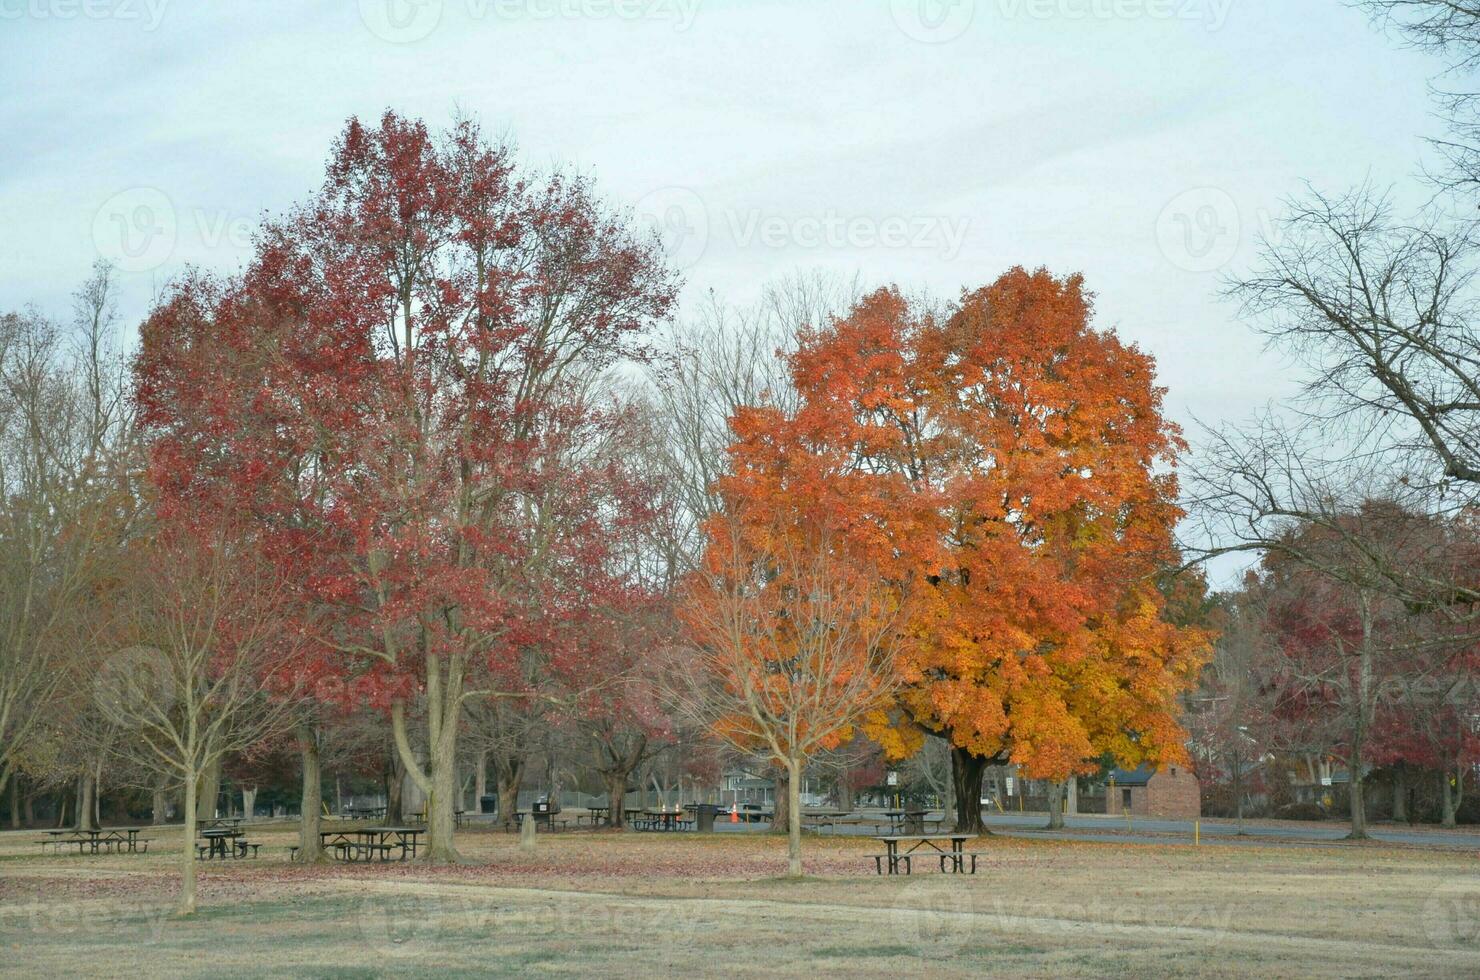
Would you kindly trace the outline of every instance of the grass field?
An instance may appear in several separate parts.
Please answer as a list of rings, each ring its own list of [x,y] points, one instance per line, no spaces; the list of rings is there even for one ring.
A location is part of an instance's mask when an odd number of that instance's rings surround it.
[[[293,827],[278,825],[249,835],[266,842],[260,859],[201,866],[200,913],[188,922],[170,918],[179,830],[150,830],[156,840],[148,856],[42,856],[34,832],[0,833],[0,976],[291,976],[334,977],[556,974],[736,976],[929,974],[935,976],[1480,976],[1480,852],[1376,846],[1216,847],[990,839],[979,844],[990,855],[975,878],[926,873],[881,880],[866,857],[880,848],[866,839],[808,838],[806,881],[783,880],[784,841],[766,836],[570,833],[540,837],[535,854],[521,854],[513,836],[485,830],[459,832],[466,866],[433,869],[412,865],[298,867],[285,862]]]

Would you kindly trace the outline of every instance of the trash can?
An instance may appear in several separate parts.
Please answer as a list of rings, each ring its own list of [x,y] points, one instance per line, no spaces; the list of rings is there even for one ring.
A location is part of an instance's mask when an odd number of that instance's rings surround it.
[[[695,826],[697,832],[713,832],[716,814],[721,810],[718,805],[701,803],[696,806],[695,815],[696,821]]]
[[[497,812],[497,795],[483,795],[479,797],[479,812],[483,814],[492,814]]]

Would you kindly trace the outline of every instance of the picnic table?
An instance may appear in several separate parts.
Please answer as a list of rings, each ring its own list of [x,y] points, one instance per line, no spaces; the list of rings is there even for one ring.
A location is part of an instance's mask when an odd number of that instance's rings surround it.
[[[858,822],[853,811],[829,810],[820,810],[810,811],[804,810],[802,816],[802,823],[807,826],[819,832],[828,827],[835,827],[843,823]]]
[[[320,835],[325,849],[334,849],[342,860],[372,860],[378,855],[382,861],[389,860],[392,851],[399,851],[400,861],[416,854],[421,836],[426,830],[420,827],[369,827],[321,831]]]
[[[118,853],[139,853],[141,843],[145,852],[150,839],[138,837],[142,828],[96,828],[83,830],[69,829],[55,829],[46,831],[48,839],[39,842],[46,846],[51,846],[58,854],[64,846],[77,846],[79,854]]]
[[[344,808],[345,815],[352,819],[359,819],[384,818],[386,811],[386,807],[377,805],[355,806],[351,805]]]
[[[902,862],[908,873],[910,855],[923,849],[939,857],[942,871],[949,862],[952,872],[961,873],[965,870],[964,860],[965,856],[964,847],[966,841],[974,839],[978,835],[967,833],[888,835],[878,838],[885,843],[886,854],[875,856],[876,866],[880,874],[898,874]],[[910,845],[901,851],[900,844]],[[974,871],[975,862],[973,858],[972,866]]]
[[[245,820],[241,817],[223,817],[221,818],[213,818],[202,822],[202,829],[207,830],[230,829],[239,829]]]
[[[238,839],[244,837],[244,832],[236,827],[213,827],[201,831],[199,836],[206,841],[200,856],[208,860],[219,858],[224,860],[229,856],[237,855],[240,849],[237,844]]]
[[[642,811],[644,819],[642,829],[662,831],[674,831],[683,829],[692,822],[692,818],[688,817],[680,810],[647,809]]]
[[[909,810],[884,810],[884,815],[890,822],[890,834],[907,834],[916,835],[925,833],[925,823],[930,820],[938,825],[942,820],[932,820],[928,816],[930,811],[922,809],[913,809]]]
[[[599,826],[603,824],[609,824],[610,820],[611,806],[600,806],[590,805],[587,809],[591,817],[593,826]]]

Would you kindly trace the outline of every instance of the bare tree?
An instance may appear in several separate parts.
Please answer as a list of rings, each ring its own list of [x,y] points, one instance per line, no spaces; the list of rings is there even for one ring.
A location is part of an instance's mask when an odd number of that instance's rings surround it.
[[[750,544],[736,525],[731,535],[710,551],[685,600],[683,616],[693,645],[675,666],[679,682],[674,687],[676,699],[691,717],[740,750],[762,749],[784,768],[787,777],[788,874],[802,875],[800,790],[804,767],[818,752],[847,740],[855,724],[898,689],[893,640],[895,599],[875,572],[834,548],[834,541],[822,530],[806,543],[785,532],[763,536],[772,543],[763,549]]]
[[[115,598],[116,616],[107,635],[119,651],[107,659],[96,691],[100,710],[136,737],[118,745],[144,765],[183,784],[185,825],[181,857],[182,885],[177,908],[182,916],[195,912],[196,794],[202,775],[228,754],[242,751],[292,728],[296,701],[291,664],[300,646],[285,588],[269,563],[252,552],[251,544],[221,527],[207,527],[204,533],[183,534],[170,529],[137,554],[137,565]]]

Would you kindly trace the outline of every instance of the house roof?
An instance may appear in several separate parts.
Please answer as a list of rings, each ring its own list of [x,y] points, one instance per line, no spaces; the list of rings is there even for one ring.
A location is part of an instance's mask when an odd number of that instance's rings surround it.
[[[1117,787],[1127,787],[1146,786],[1155,770],[1148,764],[1144,763],[1134,770],[1116,769],[1112,770],[1109,777]]]

